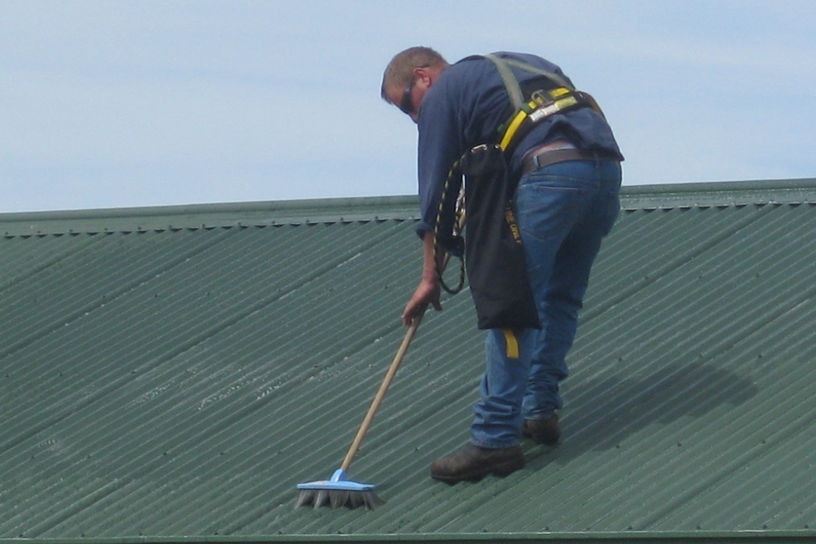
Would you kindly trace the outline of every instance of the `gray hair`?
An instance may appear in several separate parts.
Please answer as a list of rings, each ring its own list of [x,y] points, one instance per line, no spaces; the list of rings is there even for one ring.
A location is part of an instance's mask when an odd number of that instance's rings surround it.
[[[394,56],[387,66],[384,72],[381,88],[381,97],[388,102],[386,95],[386,88],[393,87],[404,87],[408,85],[413,77],[413,70],[416,68],[422,68],[434,66],[448,66],[447,61],[436,51],[428,47],[417,46],[406,49]]]

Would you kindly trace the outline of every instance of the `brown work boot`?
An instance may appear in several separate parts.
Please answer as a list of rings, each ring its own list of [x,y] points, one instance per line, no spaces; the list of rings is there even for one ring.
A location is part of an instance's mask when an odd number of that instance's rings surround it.
[[[515,471],[524,467],[525,462],[521,447],[517,446],[495,449],[482,448],[468,442],[462,449],[455,453],[434,461],[431,466],[431,478],[452,484],[465,480],[476,481],[491,473],[503,477]]]
[[[556,445],[561,437],[561,432],[557,413],[543,419],[526,419],[523,424],[522,431],[523,436],[531,438],[538,443],[548,445]]]

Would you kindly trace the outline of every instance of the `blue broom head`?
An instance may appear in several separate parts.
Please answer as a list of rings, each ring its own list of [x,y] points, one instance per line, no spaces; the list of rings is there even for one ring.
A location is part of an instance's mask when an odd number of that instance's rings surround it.
[[[342,469],[336,469],[329,480],[317,481],[302,483],[297,484],[297,488],[303,490],[337,490],[342,491],[365,492],[374,490],[376,486],[372,484],[356,482],[349,480],[346,472]]]

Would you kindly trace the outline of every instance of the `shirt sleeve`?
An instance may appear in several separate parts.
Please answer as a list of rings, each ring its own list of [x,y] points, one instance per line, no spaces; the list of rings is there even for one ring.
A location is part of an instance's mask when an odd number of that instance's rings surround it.
[[[455,161],[459,159],[465,148],[462,134],[461,101],[456,90],[451,83],[452,78],[440,77],[428,91],[423,99],[418,118],[418,165],[417,165],[421,220],[416,229],[421,238],[427,230],[433,230],[435,224],[440,198],[450,170]]]

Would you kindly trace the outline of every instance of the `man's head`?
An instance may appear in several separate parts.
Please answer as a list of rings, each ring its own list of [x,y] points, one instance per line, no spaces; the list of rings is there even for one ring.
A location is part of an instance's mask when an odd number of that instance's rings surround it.
[[[448,65],[447,61],[438,53],[429,47],[412,47],[401,52],[394,56],[384,71],[381,89],[381,96],[387,102],[396,106],[416,122],[419,108],[425,93],[441,73]]]

